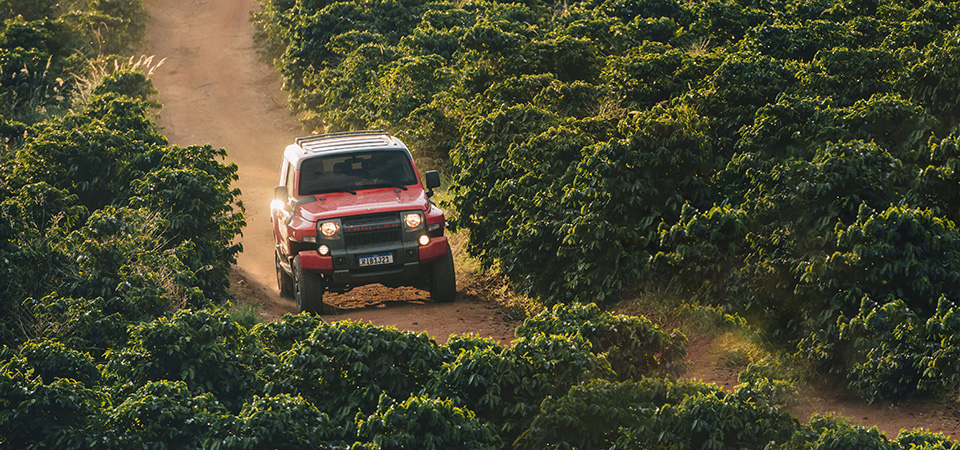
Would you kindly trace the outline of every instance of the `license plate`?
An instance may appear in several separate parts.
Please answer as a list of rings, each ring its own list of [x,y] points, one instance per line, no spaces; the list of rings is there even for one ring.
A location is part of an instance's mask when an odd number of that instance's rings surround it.
[[[363,267],[381,265],[393,263],[393,258],[392,254],[387,253],[381,254],[365,256],[359,258],[359,266]]]

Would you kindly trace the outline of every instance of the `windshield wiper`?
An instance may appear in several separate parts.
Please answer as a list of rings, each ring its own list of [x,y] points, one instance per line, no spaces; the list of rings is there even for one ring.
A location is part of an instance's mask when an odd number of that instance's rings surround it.
[[[345,192],[349,193],[353,195],[357,195],[357,192],[353,190],[345,188],[327,188],[329,189],[324,189],[311,192],[309,195],[318,195],[326,193]]]
[[[409,189],[405,186],[397,183],[378,183],[380,184],[365,185],[363,189],[371,189],[387,187],[392,187],[404,190],[405,191]]]

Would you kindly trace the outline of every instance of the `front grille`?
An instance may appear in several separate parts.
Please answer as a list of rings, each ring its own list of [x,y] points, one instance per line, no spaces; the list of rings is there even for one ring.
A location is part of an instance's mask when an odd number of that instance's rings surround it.
[[[342,219],[346,248],[350,250],[390,246],[398,246],[402,240],[401,227],[399,220],[399,213],[395,212],[346,217]]]
[[[353,249],[382,246],[385,244],[399,244],[401,240],[401,231],[398,227],[393,229],[365,231],[345,233],[345,242],[348,249]]]

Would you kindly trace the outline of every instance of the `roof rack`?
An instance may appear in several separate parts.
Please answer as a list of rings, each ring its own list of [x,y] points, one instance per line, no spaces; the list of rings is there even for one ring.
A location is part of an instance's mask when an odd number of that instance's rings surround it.
[[[302,146],[303,143],[320,141],[325,140],[346,137],[371,136],[380,136],[378,135],[390,136],[389,133],[384,130],[366,130],[362,131],[350,131],[329,133],[296,138],[295,143]]]

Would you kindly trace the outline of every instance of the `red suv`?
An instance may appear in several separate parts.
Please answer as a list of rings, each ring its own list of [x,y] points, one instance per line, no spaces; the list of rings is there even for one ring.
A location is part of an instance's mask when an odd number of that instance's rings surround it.
[[[430,199],[434,188],[441,186],[437,171],[426,172],[422,184],[409,149],[399,140],[382,130],[334,133],[299,138],[285,149],[271,211],[276,244],[275,260],[278,285],[281,295],[293,295],[299,312],[322,312],[324,291],[345,292],[356,286],[377,283],[392,287],[407,286],[429,286],[431,299],[442,302],[452,301],[456,294],[456,281],[451,250],[444,235],[445,221],[443,212]]]

